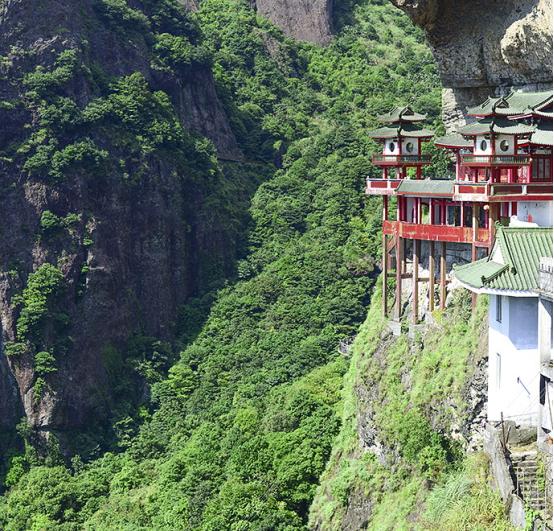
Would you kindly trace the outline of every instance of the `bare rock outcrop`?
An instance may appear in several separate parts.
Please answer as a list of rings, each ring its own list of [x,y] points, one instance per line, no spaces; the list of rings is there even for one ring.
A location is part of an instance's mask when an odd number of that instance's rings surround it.
[[[326,44],[331,40],[333,32],[332,27],[332,16],[333,0],[253,0],[253,4],[259,13],[267,18],[282,29],[285,34],[297,40],[313,42],[319,44]]]
[[[448,127],[452,128],[463,119],[463,114],[466,106],[475,104],[490,94],[501,94],[512,88],[534,90],[552,87],[552,47],[551,0],[511,0],[484,2],[477,0],[391,0],[393,4],[407,13],[415,23],[424,29],[437,63],[444,88],[444,116]]]

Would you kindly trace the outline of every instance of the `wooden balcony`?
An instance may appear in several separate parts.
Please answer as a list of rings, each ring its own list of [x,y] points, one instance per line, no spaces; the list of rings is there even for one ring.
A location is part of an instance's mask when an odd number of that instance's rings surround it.
[[[487,202],[489,200],[490,190],[490,186],[489,182],[479,182],[475,183],[470,181],[459,181],[454,184],[453,201]]]
[[[552,182],[533,182],[529,183],[496,183],[490,184],[489,201],[502,201],[514,199],[531,201],[552,200],[553,193]]]
[[[385,179],[381,178],[377,179],[366,178],[366,195],[381,195],[379,196],[388,195],[393,195],[396,190],[402,181],[401,179]]]
[[[453,201],[487,202],[491,201],[520,200],[535,201],[548,200],[552,200],[553,190],[551,182],[538,182],[524,183],[520,182],[508,183],[491,183],[490,181],[482,182],[459,181],[454,184],[454,188]]]
[[[376,154],[371,158],[374,165],[382,167],[418,166],[426,165],[431,163],[431,155],[392,155]]]
[[[431,241],[435,241],[459,243],[466,243],[470,244],[474,242],[473,233],[473,228],[444,225],[418,224],[400,221],[393,221],[387,220],[383,222],[383,233],[387,235],[397,235],[402,238]],[[490,233],[489,229],[478,228],[476,232],[475,242],[484,245],[488,245],[490,238]]]
[[[527,155],[480,155],[466,154],[461,156],[461,165],[467,167],[512,167],[525,166],[531,164],[531,158]]]

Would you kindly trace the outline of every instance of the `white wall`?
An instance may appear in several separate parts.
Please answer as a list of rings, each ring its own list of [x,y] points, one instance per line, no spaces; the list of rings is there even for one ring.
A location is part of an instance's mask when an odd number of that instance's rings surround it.
[[[404,155],[410,155],[415,156],[419,155],[418,144],[418,140],[417,138],[405,137],[406,138],[402,138],[401,150],[401,154]],[[413,147],[412,153],[408,151],[407,147],[409,143],[411,143]]]
[[[521,221],[531,221],[542,227],[552,227],[552,201],[543,201],[541,202],[518,202],[517,211],[517,218]]]
[[[554,412],[554,405],[552,401],[554,397],[553,390],[551,362],[553,358],[553,307],[552,302],[543,298],[539,298],[538,307],[538,325],[539,347],[539,356],[541,363],[541,368],[542,372],[550,381],[546,380],[544,383],[545,387],[544,391],[545,395],[543,399],[544,403],[541,408],[541,413],[540,426],[547,431],[552,431],[552,416]]]
[[[538,305],[538,337],[540,356],[541,362],[545,363],[552,359],[553,335],[553,305],[551,301],[541,298]]]
[[[538,349],[538,298],[532,297],[509,297],[509,338],[517,349]]]
[[[515,137],[510,135],[497,135],[494,141],[496,155],[513,155],[515,152]],[[492,141],[483,135],[475,137],[475,141],[474,154],[479,155],[492,155]],[[503,142],[507,142],[509,148],[505,151],[501,149]],[[485,150],[481,149],[481,144],[483,140],[488,144]]]
[[[385,142],[384,147],[383,154],[388,155],[398,155],[400,154],[399,147],[398,143],[396,139],[386,139]],[[393,149],[390,148],[392,147]]]
[[[513,420],[524,425],[536,426],[538,422],[539,402],[539,377],[540,367],[537,343],[537,306],[538,298],[502,297],[502,322],[497,322],[496,296],[490,296],[489,319],[489,331],[488,420],[493,421],[500,421],[502,412],[505,420]]]
[[[498,135],[495,139],[495,151],[496,155],[513,155],[515,152],[515,137],[510,135]],[[501,147],[503,141],[507,142],[508,148],[506,151],[502,150]]]
[[[474,154],[477,155],[488,155],[492,154],[492,144],[490,140],[491,139],[487,139],[483,136],[477,136],[476,138],[475,136],[475,141]],[[481,149],[481,143],[484,139],[487,143],[487,148],[484,150]]]

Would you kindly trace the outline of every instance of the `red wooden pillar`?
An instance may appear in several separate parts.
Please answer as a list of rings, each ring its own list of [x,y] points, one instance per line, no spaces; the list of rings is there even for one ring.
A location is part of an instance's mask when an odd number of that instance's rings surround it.
[[[421,165],[418,165],[416,168],[416,179],[421,179],[422,177],[422,169]],[[417,140],[418,144],[417,155],[418,153],[418,158],[421,158],[421,139],[419,138]]]
[[[420,245],[421,244],[420,240],[413,240],[413,265],[412,278],[413,290],[412,299],[413,305],[412,316],[413,324],[417,324],[419,319],[418,310],[419,305],[418,296],[419,292],[418,288],[419,280],[419,267]]]
[[[446,242],[441,242],[440,268],[440,309],[444,310],[446,303]]]
[[[434,246],[434,241],[430,241],[429,244],[430,248],[429,255],[429,311],[432,312],[434,311],[434,301],[435,269]]]
[[[395,316],[399,321],[401,317],[402,307],[402,303],[401,299],[402,293],[402,279],[403,245],[403,239],[397,236],[396,237],[396,307]]]
[[[386,317],[388,309],[387,306],[387,297],[388,295],[387,291],[388,285],[388,263],[387,240],[387,236],[383,232],[382,239],[382,312],[384,317]]]
[[[389,220],[388,219],[388,197],[389,196],[385,195],[383,197],[383,210],[382,217],[383,221]]]
[[[476,245],[478,234],[478,206],[475,202],[472,205],[472,239],[471,260],[472,262],[476,261],[477,257],[477,249]],[[476,308],[477,297],[476,293],[472,292],[471,296],[472,304],[472,308]]]

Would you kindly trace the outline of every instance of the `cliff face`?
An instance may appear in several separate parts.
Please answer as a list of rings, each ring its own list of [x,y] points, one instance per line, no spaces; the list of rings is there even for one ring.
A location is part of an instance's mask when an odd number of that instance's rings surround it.
[[[453,0],[390,0],[393,4],[407,13],[416,24],[424,29],[437,62],[444,87],[443,99],[444,117],[448,128],[452,129],[463,120],[466,107],[477,103],[492,94],[502,93],[512,88],[535,90],[550,87],[552,82],[552,47],[551,0],[511,0],[484,4],[478,0],[468,0],[461,2]],[[325,44],[332,38],[332,0],[251,0],[258,12],[280,27],[287,35],[296,39]]]
[[[437,62],[444,88],[443,96],[444,116],[448,127],[452,128],[462,120],[466,106],[475,104],[492,94],[499,94],[511,88],[533,89],[550,88],[552,81],[552,36],[551,13],[552,5],[550,0],[512,0],[484,3],[477,0],[391,0],[393,4],[405,11],[415,23],[425,30],[427,38]]]
[[[394,337],[379,312],[380,292],[376,292],[366,320],[352,346],[350,369],[345,379],[342,426],[312,505],[310,515],[310,528],[315,530],[338,529],[342,530],[419,528],[424,522],[425,503],[433,484],[435,470],[447,471],[448,464],[461,459],[461,449],[476,449],[482,437],[485,414],[485,400],[487,361],[486,301],[481,300],[473,316],[468,294],[459,289],[451,294],[451,304],[439,321]],[[422,529],[438,529],[422,525]]]
[[[332,37],[332,16],[333,0],[253,0],[253,4],[259,13],[267,18],[282,29],[285,34],[298,40],[307,41],[322,44],[329,42]]]
[[[37,432],[61,434],[107,416],[114,393],[113,352],[124,350],[127,339],[135,333],[171,341],[178,307],[208,284],[230,273],[236,250],[236,232],[229,230],[228,214],[222,202],[225,176],[191,143],[191,152],[161,149],[143,153],[129,150],[130,140],[108,132],[101,123],[95,130],[85,130],[84,141],[76,142],[52,157],[51,166],[73,152],[72,165],[62,176],[51,178],[44,169],[34,173],[24,170],[25,159],[14,146],[25,145],[29,131],[39,131],[46,120],[64,123],[66,109],[79,116],[78,126],[65,124],[60,137],[85,126],[81,110],[101,93],[99,87],[139,71],[153,103],[135,101],[146,106],[159,104],[171,116],[158,89],[166,92],[177,121],[188,131],[209,137],[215,145],[220,159],[240,160],[242,156],[216,93],[210,68],[199,63],[188,68],[185,75],[175,75],[154,66],[148,35],[123,31],[104,13],[99,15],[98,2],[61,0],[37,3],[27,0],[8,0],[0,5],[0,150],[7,149],[0,158],[0,325],[4,347],[19,341],[18,320],[23,311],[35,316],[41,287],[29,292],[27,306],[19,300],[34,273],[45,263],[53,264],[63,274],[61,294],[55,302],[64,323],[36,321],[42,338],[18,354],[0,357],[0,429],[12,428],[23,414]],[[75,74],[65,79],[59,95],[51,96],[52,106],[26,104],[30,97],[28,75],[38,71],[41,82],[61,85],[55,60],[63,50],[71,50],[76,58]],[[92,140],[113,162],[97,171],[90,170],[90,154],[73,153]],[[55,359],[55,368],[38,369],[37,350],[44,350]],[[135,111],[133,97],[128,99],[119,119],[126,121]],[[205,162],[176,164],[175,159],[196,157]],[[240,202],[248,192],[247,182],[244,191],[230,200]],[[137,123],[146,118],[138,113]],[[60,346],[57,336],[66,338]],[[194,163],[200,168],[193,176]],[[157,121],[151,127],[163,127]]]

